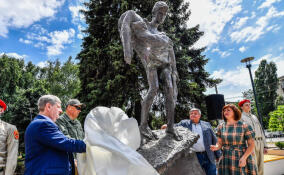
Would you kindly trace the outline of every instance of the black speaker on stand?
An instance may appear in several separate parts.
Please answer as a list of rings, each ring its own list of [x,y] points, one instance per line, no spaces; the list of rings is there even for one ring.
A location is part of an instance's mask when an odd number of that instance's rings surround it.
[[[223,119],[222,118],[222,109],[225,104],[224,95],[220,94],[211,94],[213,95],[209,95],[205,98],[207,109],[207,115],[209,120]]]

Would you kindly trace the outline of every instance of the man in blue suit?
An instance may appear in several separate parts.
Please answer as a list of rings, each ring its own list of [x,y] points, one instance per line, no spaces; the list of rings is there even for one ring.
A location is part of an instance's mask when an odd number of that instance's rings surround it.
[[[210,123],[200,120],[201,114],[201,113],[200,109],[196,108],[192,108],[189,113],[190,115],[190,120],[186,119],[179,122],[176,126],[182,126],[187,128],[191,131],[195,133],[198,133],[200,137],[197,142],[193,145],[192,149],[196,152],[197,157],[201,166],[205,171],[207,175],[216,175],[217,171],[216,170],[215,158],[217,160],[221,157],[221,153],[220,151],[216,152],[211,151],[210,149],[210,145],[215,144],[216,144],[217,140],[215,135],[210,124]]]
[[[53,95],[45,95],[39,98],[38,103],[39,114],[35,118],[29,125],[26,130],[25,135],[25,175],[74,175],[74,160],[72,152],[86,152],[86,146],[84,142],[79,140],[76,140],[68,138],[59,130],[58,126],[54,123],[59,117],[60,113],[62,113],[61,102],[59,98]]]

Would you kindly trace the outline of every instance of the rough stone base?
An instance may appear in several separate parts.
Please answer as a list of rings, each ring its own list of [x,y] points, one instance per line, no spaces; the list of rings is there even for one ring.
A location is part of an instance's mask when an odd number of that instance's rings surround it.
[[[174,140],[171,136],[166,135],[165,130],[159,130],[153,131],[158,137],[159,139],[147,143],[141,147],[140,147],[138,151],[161,175],[203,175],[204,173],[199,163],[195,153],[192,153],[191,150],[192,145],[196,142],[199,137],[197,134],[193,133],[187,129],[183,127],[176,127],[179,133],[183,137],[183,141],[178,141]]]
[[[196,154],[193,151],[192,153],[188,153],[187,155],[182,157],[175,162],[163,175],[205,175],[205,173],[201,167],[198,161]]]

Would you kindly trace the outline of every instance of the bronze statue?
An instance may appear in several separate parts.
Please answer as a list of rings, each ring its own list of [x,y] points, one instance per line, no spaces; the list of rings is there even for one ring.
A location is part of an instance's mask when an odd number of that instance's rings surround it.
[[[174,128],[174,115],[178,91],[177,87],[178,73],[176,67],[176,62],[173,47],[173,43],[169,37],[167,37],[165,33],[157,30],[158,26],[163,23],[166,17],[168,9],[168,5],[162,1],[155,2],[152,12],[152,21],[150,22],[146,19],[141,18],[139,15],[132,10],[127,11],[121,15],[118,23],[119,31],[122,43],[123,44],[124,58],[127,64],[131,64],[131,60],[133,56],[133,50],[135,50],[141,60],[146,71],[149,88],[142,102],[140,131],[142,136],[146,139],[156,139],[156,136],[152,132],[148,125],[148,116],[151,106],[159,88],[159,78],[161,81],[162,89],[164,90],[165,98],[165,104],[167,120],[167,133],[173,135],[176,140],[181,140],[181,138]]]

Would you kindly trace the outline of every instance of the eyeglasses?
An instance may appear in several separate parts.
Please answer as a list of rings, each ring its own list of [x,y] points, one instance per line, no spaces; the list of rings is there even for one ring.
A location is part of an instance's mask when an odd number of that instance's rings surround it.
[[[77,110],[81,111],[81,107],[80,106],[70,105],[76,108]]]

